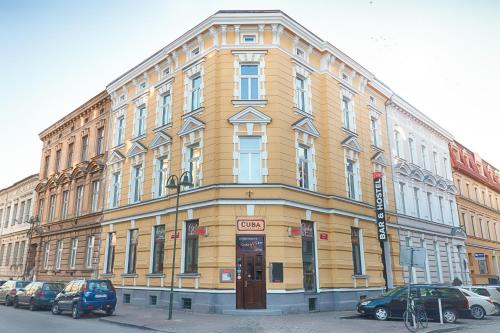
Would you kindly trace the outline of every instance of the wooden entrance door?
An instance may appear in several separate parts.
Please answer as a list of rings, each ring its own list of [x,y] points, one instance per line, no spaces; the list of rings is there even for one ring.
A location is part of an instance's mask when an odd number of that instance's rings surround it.
[[[237,236],[236,243],[236,307],[243,309],[262,309],[266,308],[266,292],[265,261],[265,236],[244,235],[246,236]]]

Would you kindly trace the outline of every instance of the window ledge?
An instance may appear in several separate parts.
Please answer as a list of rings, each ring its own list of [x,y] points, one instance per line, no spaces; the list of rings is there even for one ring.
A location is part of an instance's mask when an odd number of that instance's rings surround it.
[[[233,105],[233,106],[237,107],[238,106],[264,106],[268,104],[268,100],[247,100],[235,99],[231,101]]]
[[[124,142],[111,148],[111,150],[114,150],[119,149],[125,147],[125,143]]]
[[[382,147],[378,146],[372,144],[371,147],[376,151],[380,152],[384,152],[384,149]]]
[[[162,130],[167,129],[172,127],[172,121],[169,122],[169,123],[159,126],[153,129],[153,132],[157,132]]]
[[[139,276],[138,275],[137,273],[125,273],[121,274],[121,277],[131,278],[135,278]]]
[[[114,274],[112,273],[104,273],[99,275],[101,276],[99,277],[103,277],[110,278],[114,277]]]
[[[177,274],[177,277],[182,278],[197,278],[201,277],[201,274],[199,273],[181,273]]]
[[[347,133],[347,134],[352,135],[356,137],[358,137],[358,135],[355,131],[348,129],[343,126],[342,125],[342,130]]]
[[[294,106],[293,109],[296,113],[298,113],[303,116],[314,119],[314,118],[313,114],[306,111],[300,109]]]
[[[130,141],[133,142],[139,141],[146,138],[146,133],[142,134],[131,139]]]
[[[352,275],[352,278],[355,279],[368,279],[368,275]]]
[[[194,110],[188,112],[181,116],[183,120],[191,116],[193,116],[204,111],[204,107],[202,106]]]
[[[164,278],[165,276],[165,274],[161,273],[150,273],[146,274],[146,277],[153,278]]]

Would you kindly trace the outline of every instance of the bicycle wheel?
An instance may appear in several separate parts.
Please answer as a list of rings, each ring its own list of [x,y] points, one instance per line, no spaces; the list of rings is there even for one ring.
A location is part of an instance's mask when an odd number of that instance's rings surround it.
[[[417,332],[418,330],[419,325],[418,323],[418,319],[415,315],[414,311],[411,307],[409,310],[404,312],[403,317],[404,323],[406,328],[411,332]]]
[[[418,309],[417,312],[417,320],[421,327],[425,329],[426,328],[428,327],[428,318],[425,309]]]

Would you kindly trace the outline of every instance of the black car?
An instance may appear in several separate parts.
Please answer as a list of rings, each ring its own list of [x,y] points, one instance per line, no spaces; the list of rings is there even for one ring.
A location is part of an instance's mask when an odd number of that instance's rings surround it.
[[[41,308],[46,309],[51,307],[54,300],[57,295],[60,291],[64,289],[65,285],[64,283],[56,282],[32,282],[25,287],[19,290],[16,295],[13,302],[14,307],[17,308],[21,306],[28,306],[31,311]]]
[[[459,316],[466,316],[469,309],[468,299],[457,289],[438,285],[412,285],[410,290],[411,292],[411,297],[415,300],[415,304],[421,304],[425,307],[428,317],[435,320],[439,320],[439,310],[438,299],[441,298],[443,313],[443,320],[448,323],[454,323]],[[400,287],[391,290],[384,294],[378,297],[365,299],[360,301],[357,306],[357,311],[364,315],[372,316],[376,319],[381,320],[385,320],[389,318],[402,318],[407,306],[407,301],[408,291],[407,287]]]

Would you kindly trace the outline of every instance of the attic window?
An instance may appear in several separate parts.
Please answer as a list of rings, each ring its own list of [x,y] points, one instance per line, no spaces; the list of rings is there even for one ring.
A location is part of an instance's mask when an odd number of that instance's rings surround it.
[[[304,58],[305,54],[305,53],[302,49],[298,48],[296,50],[296,55],[300,57]]]
[[[120,95],[119,100],[120,102],[124,102],[126,97],[125,94],[121,94],[123,95]]]
[[[170,74],[170,67],[168,67],[164,69],[163,72],[163,76],[166,76]]]
[[[257,36],[254,34],[244,34],[242,37],[242,42],[245,43],[256,43],[257,41]]]
[[[192,49],[191,54],[193,57],[199,54],[200,52],[200,51],[199,47],[195,47],[197,48]]]
[[[342,79],[345,81],[349,81],[349,77],[346,73],[342,73]]]
[[[146,81],[144,81],[140,83],[139,86],[140,89],[145,89],[146,87]]]
[[[375,100],[374,96],[370,96],[369,98],[370,104],[375,104]]]

